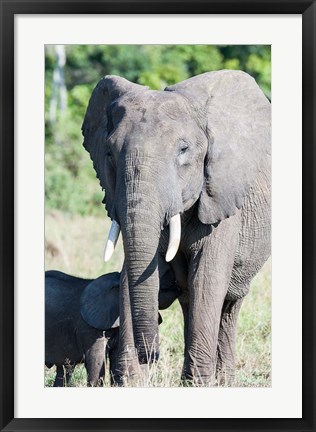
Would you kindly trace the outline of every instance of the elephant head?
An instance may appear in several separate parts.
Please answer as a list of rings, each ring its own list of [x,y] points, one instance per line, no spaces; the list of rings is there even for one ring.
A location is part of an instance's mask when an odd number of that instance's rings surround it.
[[[240,71],[216,71],[197,76],[161,91],[154,91],[116,76],[107,76],[98,83],[92,94],[83,124],[84,146],[89,152],[102,188],[106,191],[104,201],[108,214],[113,222],[106,250],[106,258],[110,257],[120,229],[122,233],[129,289],[134,338],[140,362],[148,362],[147,350],[159,353],[157,320],[158,308],[158,248],[163,229],[169,229],[169,243],[166,253],[166,260],[171,261],[177,253],[181,239],[181,217],[188,209],[194,209],[200,222],[209,225],[216,224],[234,214],[242,205],[245,197],[257,176],[262,160],[269,151],[270,138],[267,125],[270,120],[270,104],[252,77]]]
[[[81,316],[86,323],[97,329],[105,331],[119,327],[119,300],[120,272],[113,272],[101,276],[91,281],[84,289],[80,298],[80,310]],[[160,261],[159,265],[160,283],[158,300],[159,310],[167,309],[179,296],[181,292],[179,288],[175,285],[174,275],[170,267]],[[158,324],[162,323],[162,319],[159,313]]]
[[[80,312],[82,317],[86,323],[95,328],[101,330],[108,330],[112,328],[117,328],[119,325],[119,297],[120,273],[116,272],[105,274],[91,281],[85,288],[80,299]]]

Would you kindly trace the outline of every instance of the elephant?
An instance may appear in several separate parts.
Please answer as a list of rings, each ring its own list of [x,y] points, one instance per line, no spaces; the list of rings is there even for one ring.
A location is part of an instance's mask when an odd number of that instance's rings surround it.
[[[106,246],[106,259],[110,258],[119,234],[122,234],[125,258],[120,283],[120,319],[122,334],[120,339],[117,376],[122,385],[137,374],[138,364],[151,364],[159,358],[159,336],[157,323],[159,278],[158,263],[160,255],[171,265],[176,281],[182,292],[179,298],[184,318],[184,359],[181,377],[184,383],[205,386],[224,382],[233,383],[235,371],[235,339],[238,313],[251,281],[270,255],[271,171],[271,104],[252,77],[243,71],[220,70],[201,74],[161,90],[152,90],[118,76],[108,75],[101,79],[92,92],[82,126],[83,146],[88,151],[101,186],[105,193],[103,202],[112,223]]]
[[[118,318],[119,312],[118,299],[120,274],[116,272],[104,275],[94,280],[75,277],[55,270],[45,271],[45,363],[47,367],[52,367],[55,363],[57,371],[53,387],[59,387],[69,383],[75,365],[83,361],[87,371],[87,386],[94,386],[101,385],[105,370],[104,362],[106,345],[110,342],[111,349],[106,350],[113,370],[113,358],[118,342]],[[96,310],[91,314],[92,306]],[[90,315],[94,319],[91,324]]]
[[[69,383],[75,365],[84,361],[87,372],[87,385],[93,387],[102,385],[105,372],[105,359],[109,360],[109,365],[112,385],[116,367],[119,339],[119,293],[120,273],[116,272],[105,274],[95,279],[84,279],[72,276],[59,271],[51,270],[45,272],[45,365],[50,368],[55,364],[57,368],[57,372],[54,383],[54,387],[61,387]],[[159,294],[159,309],[167,309],[179,295],[180,291],[174,283],[174,275],[166,268],[162,277],[162,287]],[[163,322],[159,314],[159,323]]]

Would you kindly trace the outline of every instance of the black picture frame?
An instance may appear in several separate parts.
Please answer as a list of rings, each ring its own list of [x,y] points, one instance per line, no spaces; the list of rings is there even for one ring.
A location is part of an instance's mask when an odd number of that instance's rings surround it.
[[[0,423],[1,431],[63,431],[74,430],[78,431],[115,430],[129,431],[208,430],[232,430],[265,430],[276,431],[283,430],[314,431],[316,418],[315,387],[316,374],[315,365],[316,334],[315,329],[315,278],[313,267],[315,256],[315,234],[314,225],[316,153],[315,149],[316,51],[316,1],[294,0],[245,0],[241,1],[227,0],[181,0],[160,1],[156,0],[94,1],[68,1],[50,0],[24,1],[0,0],[1,93],[0,194],[1,241],[0,246],[1,269],[0,304],[1,339],[0,348]],[[14,418],[14,167],[14,14],[93,14],[91,13],[140,14],[262,14],[302,14],[303,30],[302,38],[303,44],[303,166],[303,324],[303,387],[302,395],[303,415],[301,419],[278,418],[274,419],[194,419],[182,418],[164,419],[36,419]]]

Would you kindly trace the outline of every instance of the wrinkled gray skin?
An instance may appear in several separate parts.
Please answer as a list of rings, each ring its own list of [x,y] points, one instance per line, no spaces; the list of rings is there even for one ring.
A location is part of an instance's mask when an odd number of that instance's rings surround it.
[[[158,307],[158,249],[164,256],[167,248],[170,217],[181,213],[181,243],[178,251],[171,263],[177,282],[183,292],[180,301],[183,310],[185,326],[185,348],[183,378],[201,385],[213,383],[216,373],[219,381],[233,379],[235,364],[234,355],[237,316],[244,297],[248,293],[250,282],[270,255],[270,104],[251,76],[240,71],[217,71],[200,75],[160,91],[154,91],[116,76],[107,76],[98,83],[92,94],[83,124],[84,146],[88,150],[101,185],[105,192],[104,202],[109,216],[120,224],[124,245],[125,261],[121,279],[120,304],[121,331],[119,361],[119,373],[122,378],[135,374],[137,363],[149,363],[159,356],[159,346],[157,321]],[[136,350],[126,349],[133,346]]]
[[[102,385],[105,372],[105,358],[109,363],[112,385],[116,367],[119,339],[119,289],[120,273],[116,272],[103,275],[94,280],[81,279],[58,271],[46,271],[45,276],[45,363],[47,367],[52,367],[55,363],[57,370],[54,386],[59,387],[69,383],[74,367],[83,360],[87,371],[87,386],[97,386]],[[174,274],[166,267],[162,279],[163,288],[159,292],[159,308],[164,309],[170,306],[180,293],[174,282]]]

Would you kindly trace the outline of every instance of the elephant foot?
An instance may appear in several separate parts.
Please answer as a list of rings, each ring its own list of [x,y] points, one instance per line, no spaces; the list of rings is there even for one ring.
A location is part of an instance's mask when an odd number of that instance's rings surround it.
[[[187,387],[211,387],[216,386],[216,381],[215,374],[204,374],[197,372],[199,371],[194,371],[193,373],[187,372],[183,372],[181,378],[182,386]]]
[[[52,386],[57,387],[64,387],[65,385],[65,381],[63,375],[62,377],[56,376],[54,383],[54,385]]]
[[[104,382],[104,378],[101,377],[101,378],[90,380],[87,382],[87,387],[103,387],[105,386]]]
[[[150,365],[146,364],[141,364],[143,365],[138,365],[138,367],[128,371],[125,370],[125,374],[119,371],[114,376],[114,386],[125,387],[149,387],[150,377]]]
[[[235,382],[235,370],[233,369],[227,368],[223,369],[217,369],[216,374],[216,382],[217,386],[225,386],[223,387],[229,386],[233,386]]]
[[[57,366],[56,369],[56,375],[54,383],[54,387],[63,387],[68,386],[72,373],[74,366],[75,365],[66,365],[65,370],[63,366]]]
[[[129,360],[129,362],[125,361],[120,363],[116,369],[113,377],[114,385],[122,387],[149,387],[150,369],[150,364],[139,364],[138,360],[136,357],[133,361]]]
[[[183,386],[188,387],[204,387],[229,386],[233,386],[235,381],[235,371],[231,369],[217,369],[216,374],[211,375],[207,375],[195,373],[195,374],[186,373],[182,374],[181,380]]]

